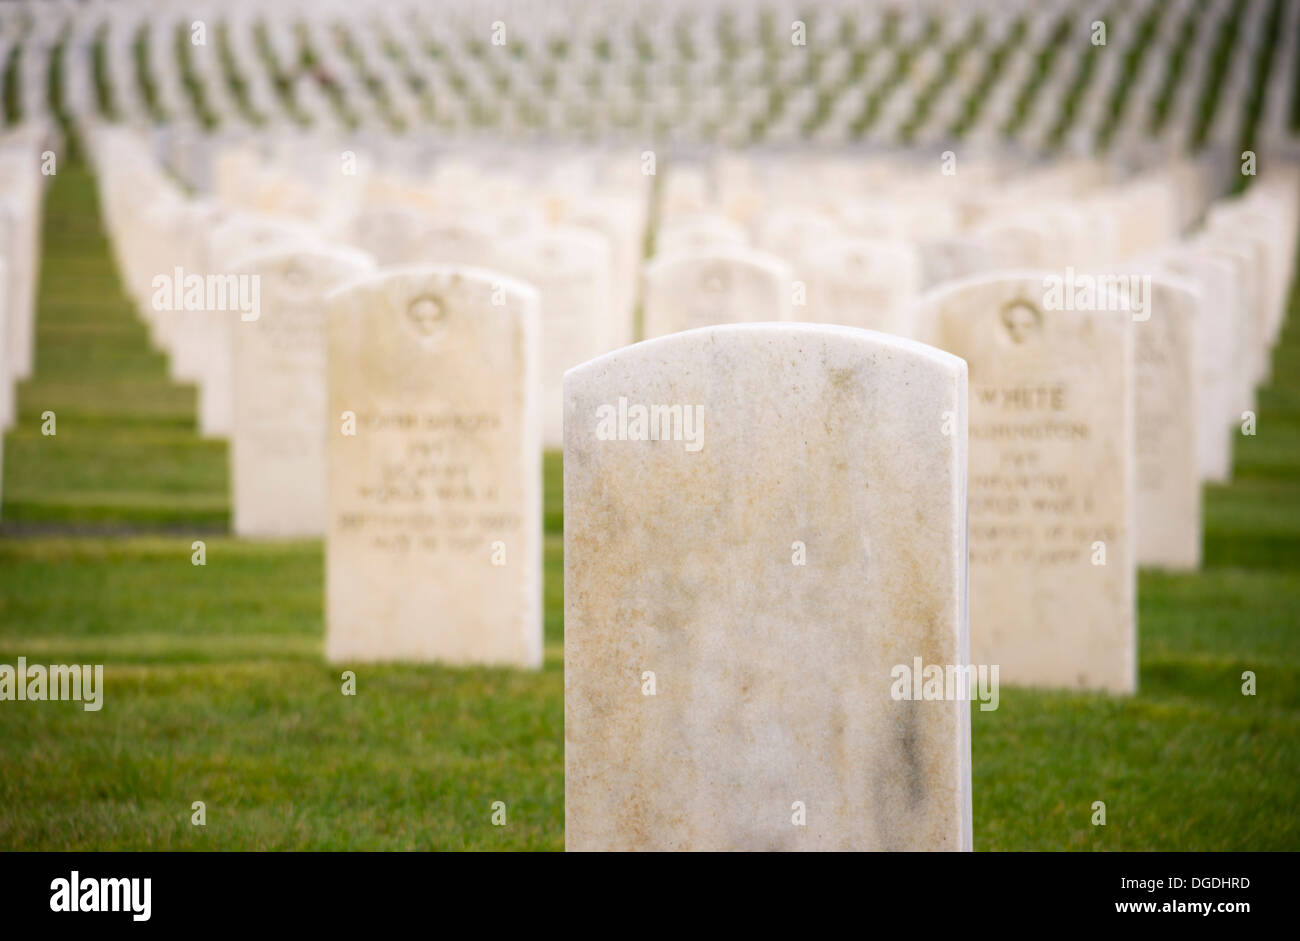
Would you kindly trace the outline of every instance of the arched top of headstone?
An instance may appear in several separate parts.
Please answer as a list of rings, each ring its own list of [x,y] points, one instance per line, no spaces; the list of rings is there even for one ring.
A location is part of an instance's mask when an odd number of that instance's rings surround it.
[[[1068,338],[1094,329],[1102,320],[1118,322],[1138,317],[1139,312],[1111,304],[1107,290],[1108,278],[1132,277],[1129,272],[1018,269],[978,275],[938,286],[919,297],[913,310],[919,337],[946,347],[961,349],[985,332],[1004,350],[1024,349],[1048,358],[1070,355]],[[1100,296],[1104,300],[1079,303],[1078,298]],[[1147,303],[1144,294],[1139,303]],[[1136,290],[1146,290],[1140,283]]]
[[[501,318],[536,319],[539,293],[531,285],[492,270],[463,266],[426,265],[389,268],[351,280],[337,287],[325,297],[333,316],[361,316],[378,346],[404,350],[403,356],[420,348],[433,349],[445,334],[467,335],[482,324],[486,314],[497,312]]]
[[[615,364],[638,362],[670,364],[700,348],[723,350],[742,344],[769,343],[774,346],[785,344],[798,352],[801,339],[833,341],[845,348],[854,348],[864,353],[892,359],[910,359],[920,366],[965,375],[966,364],[960,357],[921,342],[877,331],[837,325],[793,322],[766,322],[762,323],[724,324],[682,331],[621,348],[569,369],[565,375],[567,381],[595,375]]]

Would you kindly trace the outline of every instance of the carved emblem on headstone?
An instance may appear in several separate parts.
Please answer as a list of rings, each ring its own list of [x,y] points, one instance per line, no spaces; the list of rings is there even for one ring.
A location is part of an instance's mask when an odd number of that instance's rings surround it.
[[[421,338],[431,339],[439,332],[445,319],[445,310],[442,301],[433,295],[426,294],[418,297],[409,304],[407,311],[407,319],[412,328]]]
[[[1016,299],[1005,305],[1000,314],[1001,320],[1013,342],[1020,344],[1041,330],[1042,322],[1042,312],[1035,306],[1025,299]]]

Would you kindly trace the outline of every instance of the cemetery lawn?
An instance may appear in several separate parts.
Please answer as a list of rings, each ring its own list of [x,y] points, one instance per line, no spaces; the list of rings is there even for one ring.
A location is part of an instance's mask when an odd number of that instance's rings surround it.
[[[238,541],[227,536],[226,446],[197,436],[192,388],[173,384],[117,282],[97,221],[93,183],[84,168],[62,167],[48,193],[35,377],[20,388],[20,424],[5,437],[3,522],[0,526],[0,663],[105,663],[104,709],[88,713],[77,703],[0,702],[0,849],[562,849],[563,843],[562,509],[559,456],[545,461],[545,667],[539,672],[411,666],[357,666],[356,696],[341,695],[341,670],[323,663],[321,544]],[[1140,692],[1126,699],[1002,687],[999,709],[973,715],[974,835],[976,849],[1300,850],[1300,478],[1300,317],[1294,296],[1290,321],[1274,357],[1274,384],[1261,392],[1257,436],[1237,438],[1235,482],[1206,490],[1206,568],[1192,575],[1140,574]],[[40,435],[41,412],[57,412],[57,436]],[[193,540],[206,542],[206,565],[191,565]],[[494,801],[506,802],[507,826],[491,825]],[[1242,696],[1242,672],[1257,676],[1258,695]],[[206,803],[206,826],[191,825],[194,801]],[[1095,801],[1105,801],[1106,826],[1092,826]]]

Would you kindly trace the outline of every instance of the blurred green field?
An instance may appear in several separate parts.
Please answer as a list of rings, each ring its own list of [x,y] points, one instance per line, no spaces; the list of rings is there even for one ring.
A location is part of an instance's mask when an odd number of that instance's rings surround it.
[[[193,389],[172,384],[118,284],[95,218],[93,180],[79,167],[66,167],[48,192],[35,377],[20,388],[20,424],[4,442],[4,501],[0,526],[0,661],[105,663],[105,708],[88,714],[76,703],[0,703],[0,849],[559,849],[563,848],[562,545],[561,469],[557,454],[545,460],[546,665],[539,673],[416,666],[360,666],[355,697],[341,696],[340,671],[322,662],[322,550],[319,543],[262,543],[227,538],[226,447],[196,434]],[[997,712],[972,711],[976,849],[1300,850],[1300,409],[1299,292],[1274,360],[1274,385],[1261,391],[1257,436],[1237,438],[1235,481],[1206,491],[1206,570],[1186,577],[1143,572],[1139,578],[1140,694],[1128,699],[1004,688]],[[40,435],[40,414],[50,408],[58,414],[58,436]],[[206,802],[207,827],[190,826],[191,803]],[[191,565],[193,539],[207,542],[207,565]],[[1240,694],[1245,669],[1258,675],[1258,696]],[[508,826],[491,825],[491,804],[507,803]],[[1096,800],[1107,802],[1107,826],[1089,824]]]

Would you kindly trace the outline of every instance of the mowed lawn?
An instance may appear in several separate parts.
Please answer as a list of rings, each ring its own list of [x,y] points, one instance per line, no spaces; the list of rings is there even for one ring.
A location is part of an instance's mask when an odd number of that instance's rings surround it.
[[[102,712],[85,712],[78,703],[0,703],[0,849],[561,849],[563,845],[563,755],[561,471],[557,455],[546,460],[546,663],[541,672],[408,666],[357,666],[357,696],[342,696],[341,670],[322,661],[322,549],[320,543],[254,543],[228,538],[225,444],[198,438],[192,388],[172,383],[117,281],[97,220],[93,183],[83,169],[66,167],[48,193],[35,377],[20,389],[20,426],[6,437],[0,559],[0,663],[104,663],[106,687]],[[996,712],[973,711],[974,823],[976,849],[1300,849],[1300,413],[1300,321],[1296,305],[1274,360],[1274,384],[1261,391],[1257,436],[1237,438],[1235,483],[1206,490],[1206,569],[1187,577],[1143,572],[1140,578],[1140,693],[1125,699],[1003,688]],[[57,412],[57,436],[40,435],[41,412]],[[1106,802],[1107,825],[1092,826],[1093,801]],[[206,566],[190,564],[195,539],[206,543]],[[206,827],[190,823],[195,800],[206,803]],[[1258,695],[1242,696],[1242,674],[1257,676]],[[496,800],[506,803],[506,826],[491,823]]]

